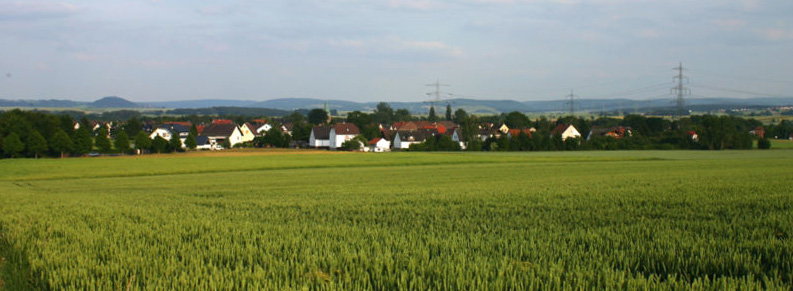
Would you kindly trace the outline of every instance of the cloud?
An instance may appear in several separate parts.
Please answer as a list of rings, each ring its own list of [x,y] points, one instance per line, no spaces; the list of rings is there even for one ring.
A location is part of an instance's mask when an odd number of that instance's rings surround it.
[[[759,31],[761,35],[765,37],[765,39],[772,41],[782,41],[793,40],[793,29],[774,28],[770,29],[765,29]]]
[[[41,2],[12,2],[8,3],[0,3],[0,21],[5,20],[15,20],[32,21],[50,18],[57,18],[70,16],[78,11],[78,7],[75,5],[67,3]]]
[[[744,27],[747,25],[747,21],[742,19],[715,19],[710,22],[719,27],[728,29],[732,29]]]
[[[440,41],[423,41],[407,40],[397,37],[384,37],[364,40],[360,39],[333,39],[326,42],[328,46],[344,49],[351,49],[360,54],[390,57],[396,57],[396,56],[421,58],[422,59],[429,57],[440,58],[457,58],[465,56],[464,52],[459,48],[450,45]]]

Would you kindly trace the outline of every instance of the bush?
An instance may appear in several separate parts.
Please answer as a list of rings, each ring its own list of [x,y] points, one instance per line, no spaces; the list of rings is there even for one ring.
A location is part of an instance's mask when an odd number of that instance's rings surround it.
[[[759,138],[757,145],[758,145],[758,149],[770,149],[771,147],[771,143],[769,139],[765,138],[761,138],[760,140]]]

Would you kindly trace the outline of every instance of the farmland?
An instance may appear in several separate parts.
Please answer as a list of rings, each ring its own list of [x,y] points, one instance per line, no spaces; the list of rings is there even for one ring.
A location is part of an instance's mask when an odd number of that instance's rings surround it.
[[[396,153],[380,154],[274,151],[231,152],[218,155],[197,153],[114,158],[0,160],[0,285],[10,289],[411,289],[527,289],[707,289],[712,290],[789,289],[793,282],[793,150],[754,151],[658,151],[485,153]]]

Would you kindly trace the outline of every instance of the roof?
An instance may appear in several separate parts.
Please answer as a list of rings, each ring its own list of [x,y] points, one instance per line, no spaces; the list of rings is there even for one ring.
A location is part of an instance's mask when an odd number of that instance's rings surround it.
[[[233,121],[230,119],[214,119],[212,122],[212,124],[233,124]]]
[[[329,126],[315,126],[311,129],[315,139],[324,140],[330,139],[330,131],[331,127]]]
[[[182,125],[175,123],[168,123],[170,124],[165,124],[157,125],[156,128],[159,129],[165,129],[172,133],[178,133],[189,132],[189,129]]]
[[[347,135],[356,135],[360,133],[360,132],[357,126],[351,123],[338,123],[333,126],[334,131],[335,130],[336,134]]]
[[[509,131],[508,132],[511,137],[517,137],[521,132],[526,134],[530,137],[532,137],[532,134],[531,129],[509,129]]]
[[[196,138],[195,136],[196,144],[197,145],[206,145],[210,144],[209,139],[208,137],[204,136],[197,136]]]
[[[383,139],[381,138],[376,138],[372,139],[370,142],[369,140],[369,145],[375,145],[381,140]]]
[[[394,135],[399,134],[401,142],[410,141],[422,142],[429,138],[438,135],[438,131],[435,129],[419,129],[421,130],[407,131],[399,131]]]
[[[234,131],[238,127],[234,124],[223,124],[213,123],[203,128],[201,135],[206,136],[218,136],[229,137]]]
[[[571,126],[570,124],[560,124],[556,126],[551,132],[552,135],[558,134],[562,134],[567,128]]]

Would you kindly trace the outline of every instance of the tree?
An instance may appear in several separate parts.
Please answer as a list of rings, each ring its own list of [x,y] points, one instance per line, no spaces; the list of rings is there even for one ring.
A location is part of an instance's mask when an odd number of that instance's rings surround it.
[[[61,129],[56,131],[56,132],[50,140],[49,145],[52,151],[59,153],[61,158],[63,158],[65,153],[72,150],[72,141],[68,134]]]
[[[135,148],[139,150],[141,153],[145,150],[148,150],[151,146],[152,141],[146,133],[142,131],[139,131],[135,138]]]
[[[32,154],[34,158],[38,158],[41,153],[46,152],[48,148],[46,139],[37,131],[33,130],[28,136],[26,143],[27,153]]]
[[[110,152],[112,147],[110,141],[108,137],[108,132],[105,126],[101,126],[98,132],[94,142],[96,146],[102,154],[103,153],[108,153]]]
[[[438,118],[435,112],[434,106],[431,106],[430,108],[428,117],[428,121],[433,122],[439,121],[438,120]]]
[[[394,117],[393,121],[397,121],[399,122],[404,121],[408,121],[412,120],[412,117],[410,113],[407,109],[397,109],[394,114]]]
[[[468,119],[468,115],[466,111],[464,109],[460,108],[458,108],[454,113],[453,121],[456,123],[461,125],[462,124]]]
[[[758,149],[770,149],[771,147],[771,143],[769,139],[765,138],[762,138],[758,139]]]
[[[75,134],[72,140],[73,142],[73,146],[72,148],[75,154],[79,155],[83,155],[88,153],[92,151],[93,145],[93,140],[91,136],[91,130],[87,127],[81,125],[79,129],[75,131]]]
[[[127,135],[126,131],[121,131],[116,134],[116,137],[114,143],[116,150],[122,153],[126,153],[129,152],[130,148],[130,144],[128,135]]]
[[[379,102],[373,114],[373,122],[380,124],[389,124],[393,122],[394,116],[394,111],[391,107],[389,103],[383,102]]]
[[[254,145],[258,147],[269,147],[288,148],[291,141],[290,137],[282,132],[279,128],[274,127],[268,130],[264,136],[256,137],[254,140]]]
[[[317,125],[320,124],[326,123],[328,119],[328,115],[327,112],[322,109],[311,109],[313,110],[309,111],[308,116],[309,123]]]
[[[191,132],[187,137],[185,141],[185,145],[188,149],[193,150],[197,148],[197,143],[195,135],[194,136]]]
[[[134,118],[129,119],[123,127],[123,128],[126,133],[128,137],[133,136],[137,136],[138,133],[141,132],[142,128],[142,124],[136,117],[132,117]]]
[[[452,111],[451,107],[449,103],[447,103],[445,116],[445,120],[447,121],[451,121],[452,119]]]
[[[175,131],[174,131],[169,142],[169,146],[172,151],[183,151],[181,139],[179,137],[179,133]]]
[[[512,129],[520,129],[528,127],[530,123],[530,121],[528,117],[522,113],[517,111],[514,111],[507,114],[504,121],[507,126]]]
[[[151,150],[152,152],[161,153],[165,152],[168,148],[168,146],[169,142],[160,136],[158,134],[151,142]]]
[[[367,140],[364,136],[360,135],[356,135],[355,137],[349,140],[344,141],[341,146],[341,149],[352,151],[357,151],[367,144]]]
[[[19,136],[16,132],[12,132],[3,139],[3,151],[6,155],[12,157],[10,158],[18,157],[20,153],[24,150],[25,144],[21,140]]]

